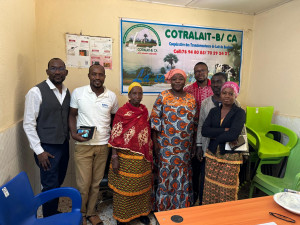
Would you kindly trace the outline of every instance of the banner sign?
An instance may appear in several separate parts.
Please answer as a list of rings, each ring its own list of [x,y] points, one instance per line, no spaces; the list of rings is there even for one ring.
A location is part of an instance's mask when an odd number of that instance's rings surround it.
[[[164,79],[164,74],[175,67],[183,70],[188,74],[187,85],[195,82],[193,70],[196,62],[204,62],[208,65],[209,73],[209,79],[215,72],[225,72],[229,80],[240,83],[240,76],[242,57],[242,45],[243,31],[212,28],[169,24],[127,20],[121,19],[121,93],[128,93],[128,86],[135,81],[141,83],[145,94],[156,94],[162,91],[170,88],[170,84],[167,84]]]

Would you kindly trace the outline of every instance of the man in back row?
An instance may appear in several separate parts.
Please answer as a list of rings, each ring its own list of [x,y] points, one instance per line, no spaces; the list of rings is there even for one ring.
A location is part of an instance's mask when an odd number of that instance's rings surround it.
[[[208,97],[213,95],[213,93],[211,87],[211,82],[208,78],[208,66],[203,62],[198,62],[194,67],[194,76],[196,80],[194,83],[184,88],[185,91],[191,94],[195,97],[197,105],[198,110],[197,108],[198,113],[199,113],[202,101]],[[199,195],[199,184],[200,168],[200,164],[197,158],[198,157],[193,157],[192,160],[193,179],[192,180],[193,184],[194,200],[194,204],[197,200]]]
[[[98,196],[100,182],[103,177],[108,153],[108,146],[107,146],[110,135],[110,125],[113,118],[118,109],[118,104],[116,96],[113,92],[109,90],[103,85],[106,77],[104,67],[98,64],[90,66],[88,76],[91,84],[78,88],[73,91],[70,106],[69,125],[72,138],[77,141],[75,145],[75,152],[74,156],[75,164],[76,182],[82,198],[82,205],[81,210],[83,217],[83,225],[86,225],[88,220],[94,225],[99,225],[103,223],[95,212],[95,208]],[[82,134],[76,132],[80,126],[96,126],[97,128],[94,139],[89,139],[82,137]]]
[[[63,84],[63,82],[68,74],[68,70],[66,70],[65,64],[60,58],[54,58],[49,61],[47,71],[48,79],[30,89],[25,98],[25,106],[23,127],[29,141],[30,146],[34,153],[35,160],[40,169],[40,173],[42,188],[42,192],[61,186],[64,180],[68,166],[69,154],[69,140],[68,119],[70,100],[70,94],[68,90]],[[47,217],[58,213],[57,209],[59,200],[58,198],[43,204],[43,216]]]

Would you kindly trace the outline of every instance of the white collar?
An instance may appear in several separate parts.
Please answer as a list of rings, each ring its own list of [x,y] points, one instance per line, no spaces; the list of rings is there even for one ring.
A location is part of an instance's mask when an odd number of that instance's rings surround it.
[[[56,89],[58,88],[51,82],[49,78],[46,80],[46,82],[51,90]],[[63,92],[66,91],[67,88],[63,85],[65,84],[62,84],[62,90]]]
[[[103,85],[104,89],[104,92],[98,96],[99,98],[99,96],[104,97],[110,97],[108,95],[108,91],[106,87],[104,86]],[[94,93],[93,90],[92,90],[90,85],[88,85],[88,92],[90,93]]]

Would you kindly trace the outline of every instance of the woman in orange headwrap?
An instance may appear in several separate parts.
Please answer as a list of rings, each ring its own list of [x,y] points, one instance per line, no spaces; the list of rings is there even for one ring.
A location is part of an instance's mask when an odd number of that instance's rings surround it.
[[[155,154],[158,161],[158,186],[156,194],[156,206],[158,211],[162,211],[188,207],[193,203],[192,180],[191,155],[194,148],[192,147],[194,130],[194,123],[198,120],[195,118],[196,110],[196,103],[193,96],[183,90],[187,77],[184,71],[177,69],[173,69],[165,75],[166,82],[171,83],[171,89],[161,92],[155,102],[153,108],[150,119],[153,137],[154,149]]]

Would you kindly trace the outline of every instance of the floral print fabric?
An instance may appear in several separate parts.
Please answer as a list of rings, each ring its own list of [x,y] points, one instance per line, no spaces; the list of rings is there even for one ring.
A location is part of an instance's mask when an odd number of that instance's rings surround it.
[[[151,123],[151,128],[158,131],[158,142],[160,149],[158,163],[158,174],[159,178],[158,183],[158,187],[156,193],[156,210],[161,211],[189,207],[193,202],[192,179],[191,157],[190,155],[193,141],[194,125],[197,118],[195,117],[196,111],[196,102],[194,98],[191,94],[187,93],[185,97],[175,97],[169,90],[161,92],[156,100],[150,117]]]

